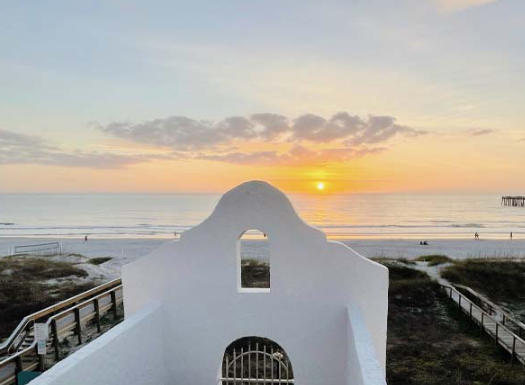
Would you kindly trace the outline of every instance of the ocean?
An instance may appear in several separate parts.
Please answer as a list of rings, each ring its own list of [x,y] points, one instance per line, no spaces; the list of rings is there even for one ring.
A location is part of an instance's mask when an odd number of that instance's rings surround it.
[[[525,208],[501,207],[501,197],[493,195],[469,195],[333,194],[291,194],[290,198],[297,211],[307,222],[322,229],[332,239],[471,239],[476,231],[485,239],[508,239],[511,231],[516,239],[525,237]],[[88,235],[102,238],[173,238],[174,232],[181,232],[199,223],[209,215],[220,198],[219,194],[0,194],[0,237],[81,237]]]
[[[500,196],[490,195],[413,195],[391,194],[333,194],[319,195],[291,194],[290,198],[297,211],[309,223],[322,229],[330,238],[396,238],[400,239],[429,238],[472,238],[476,231],[485,238],[500,239],[508,238],[511,231],[516,238],[525,237],[525,209],[500,206]],[[87,235],[110,238],[132,238],[136,237],[155,238],[173,237],[174,232],[181,232],[199,223],[209,215],[220,198],[218,194],[0,194],[0,237],[77,237]]]

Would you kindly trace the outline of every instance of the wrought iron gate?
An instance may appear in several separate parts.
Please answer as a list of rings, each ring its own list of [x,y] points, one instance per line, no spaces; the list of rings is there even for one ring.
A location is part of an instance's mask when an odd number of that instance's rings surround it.
[[[223,360],[221,373],[222,377],[218,380],[221,385],[261,385],[294,384],[294,380],[292,366],[288,357],[283,349],[273,341],[266,339],[254,337],[249,337],[240,339],[231,344],[226,350]]]

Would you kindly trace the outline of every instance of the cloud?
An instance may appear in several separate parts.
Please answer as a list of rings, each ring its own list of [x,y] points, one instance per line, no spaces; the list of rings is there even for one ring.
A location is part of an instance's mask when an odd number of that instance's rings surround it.
[[[257,114],[253,114],[251,117],[252,122],[256,125],[261,125],[260,134],[263,139],[270,140],[275,139],[279,137],[284,133],[289,130],[289,126],[288,119],[281,115],[269,113],[259,113]]]
[[[217,161],[235,164],[253,165],[256,164],[273,164],[277,162],[280,162],[287,157],[275,151],[256,151],[254,152],[234,152],[223,154],[198,154],[193,157],[196,159]]]
[[[293,120],[281,115],[269,113],[259,113],[247,117],[235,116],[216,122],[196,120],[181,116],[174,116],[163,119],[150,120],[138,124],[118,122],[106,125],[96,124],[98,128],[105,133],[121,139],[125,139],[144,144],[154,145],[179,151],[217,150],[225,146],[234,146],[240,143],[267,141],[279,143],[285,142],[299,144],[303,142],[322,143],[344,142],[345,145],[354,146],[382,143],[396,136],[414,137],[426,134],[426,132],[397,124],[395,117],[371,115],[365,118],[340,112],[330,117],[326,118],[312,114],[304,114]]]
[[[214,155],[199,154],[194,157],[197,159],[209,160],[242,165],[273,165],[277,164],[287,166],[321,165],[346,161],[367,155],[380,153],[386,150],[386,148],[366,148],[353,150],[349,148],[331,148],[319,150],[313,150],[303,146],[298,145],[293,147],[286,152],[282,153],[275,151],[236,152],[222,154],[212,154]]]
[[[496,132],[492,129],[475,129],[477,130],[473,130],[469,131],[468,135],[472,137],[475,137],[487,135],[495,133]]]
[[[253,115],[249,118],[237,116],[229,117],[217,123],[203,120],[196,120],[181,116],[174,116],[162,119],[151,120],[136,124],[121,122],[116,122],[106,125],[94,124],[103,132],[122,139],[127,139],[139,143],[147,144],[177,150],[197,150],[208,149],[230,144],[236,141],[257,140],[273,140],[289,129],[285,116],[266,113]]]
[[[0,129],[0,150],[8,148],[20,148],[36,146],[36,147],[48,149],[53,149],[53,147],[46,143],[45,139],[35,136],[31,136]]]
[[[216,122],[180,116],[149,120],[140,123],[114,122],[107,124],[91,123],[90,126],[119,141],[127,153],[119,152],[114,144],[104,152],[68,151],[56,146],[40,137],[25,135],[0,129],[0,164],[32,164],[101,169],[113,169],[156,160],[205,160],[244,165],[321,165],[348,161],[352,159],[385,151],[390,140],[395,137],[414,137],[426,134],[426,132],[398,124],[394,117],[370,115],[364,118],[344,112],[340,112],[326,118],[310,113],[302,115],[294,119],[275,113],[259,113],[247,116],[231,116]],[[156,154],[128,154],[136,144],[155,150]]]
[[[347,138],[360,132],[366,128],[367,123],[357,116],[352,116],[345,112],[339,112],[327,120],[321,117],[311,114],[305,114],[296,119],[293,126],[293,138],[300,140],[308,140],[314,142],[330,142],[335,140]]]
[[[124,155],[109,153],[105,153],[74,151],[70,152],[64,151],[57,147],[50,144],[44,139],[40,137],[21,134],[5,130],[0,128],[0,164],[27,164],[54,165],[68,167],[79,167],[101,169],[120,168],[129,165],[144,162],[155,159],[165,159],[170,157],[165,155]]]
[[[134,125],[123,122],[115,122],[105,126],[98,125],[98,128],[107,134],[123,139],[127,139],[135,142],[164,147],[191,149],[197,149],[211,147],[225,142],[229,139],[225,137],[225,133],[218,130],[209,130],[209,125],[203,121],[197,121],[181,116],[176,116],[163,119],[157,119]]]
[[[431,0],[438,8],[440,10],[444,12],[456,12],[461,11],[468,8],[482,5],[498,1],[499,0]]]
[[[387,151],[385,145],[394,137],[414,137],[425,135],[425,131],[398,124],[394,117],[388,116],[370,115],[364,118],[344,112],[339,112],[331,116],[323,117],[310,113],[304,114],[294,119],[274,113],[259,113],[247,116],[232,116],[216,122],[189,118],[184,116],[172,116],[167,118],[150,120],[139,123],[117,122],[104,125],[97,123],[93,124],[99,130],[118,139],[123,139],[138,144],[153,145],[170,152],[173,157],[179,159],[197,159],[247,165],[291,165],[322,164],[344,162],[355,158]],[[254,145],[261,148],[254,151]]]
[[[299,117],[295,122],[293,128],[293,139],[308,140],[314,142],[330,142],[341,139],[346,139],[345,143],[351,146],[366,144],[374,144],[384,142],[397,135],[401,135],[413,137],[426,134],[427,132],[396,124],[396,119],[389,116],[368,116],[365,120],[357,116],[352,116],[345,112],[341,112],[336,114],[327,120],[321,117],[309,114]]]

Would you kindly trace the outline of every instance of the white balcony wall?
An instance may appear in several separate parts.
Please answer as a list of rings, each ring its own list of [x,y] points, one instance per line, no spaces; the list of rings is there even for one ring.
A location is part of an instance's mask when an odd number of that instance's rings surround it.
[[[100,337],[63,360],[31,382],[31,385],[166,385],[166,376],[162,332],[162,314],[160,304],[153,302],[136,313]]]

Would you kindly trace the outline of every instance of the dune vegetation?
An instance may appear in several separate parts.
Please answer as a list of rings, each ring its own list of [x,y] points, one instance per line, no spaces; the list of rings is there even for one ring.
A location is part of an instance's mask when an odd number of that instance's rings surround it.
[[[7,337],[21,320],[27,315],[94,287],[96,285],[86,282],[80,284],[74,283],[76,279],[88,277],[88,272],[77,267],[73,263],[53,261],[46,258],[36,258],[25,256],[0,258],[0,307],[1,311],[0,322],[0,340]]]
[[[521,259],[509,259],[505,260],[495,259],[482,259],[481,258],[458,261],[447,267],[441,273],[442,277],[453,283],[471,287],[473,289],[487,295],[495,301],[502,300],[508,300],[511,298],[520,298],[525,300],[525,260]]]
[[[437,283],[424,273],[398,263],[385,263],[390,271],[387,359],[387,384],[392,385],[455,385],[475,385],[480,384],[503,385],[525,384],[525,373],[520,365],[511,366],[508,355],[503,352],[491,340],[479,338],[479,330],[475,327],[453,306]]]
[[[424,262],[428,262],[428,266],[435,266],[443,264],[452,262],[453,261],[450,257],[443,255],[425,255],[417,258],[416,261]]]

